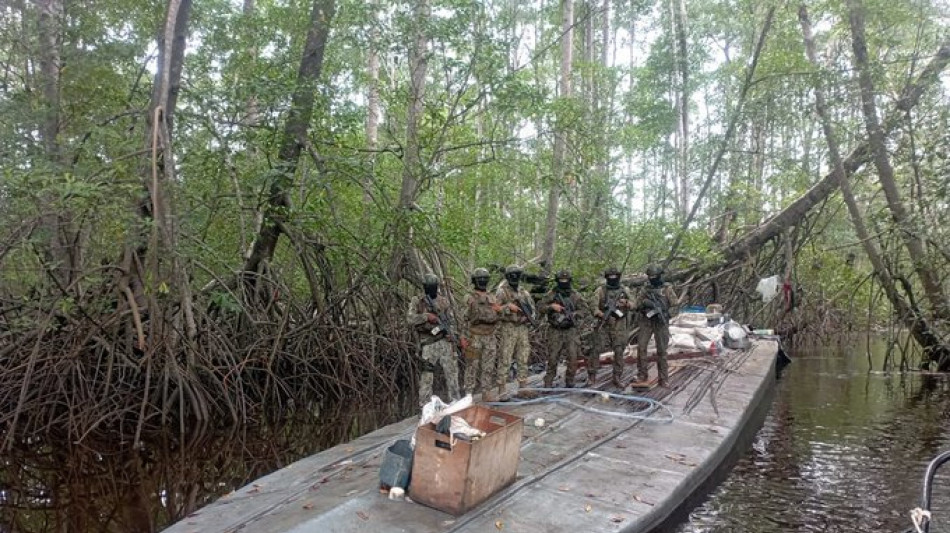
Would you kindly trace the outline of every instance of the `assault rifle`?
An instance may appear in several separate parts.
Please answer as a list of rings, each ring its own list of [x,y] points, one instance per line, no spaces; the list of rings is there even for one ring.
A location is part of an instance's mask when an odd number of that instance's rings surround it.
[[[569,299],[565,300],[559,292],[555,291],[555,301],[564,308],[563,312],[558,314],[561,316],[556,320],[556,325],[560,326],[566,322],[570,325],[565,326],[565,328],[577,325],[575,322],[575,311],[573,301]]]
[[[669,310],[667,306],[662,301],[658,290],[654,288],[650,287],[646,289],[646,295],[647,301],[652,305],[646,306],[645,313],[647,318],[654,319],[658,317],[661,322],[668,325],[670,319]]]
[[[445,311],[440,311],[436,305],[435,300],[425,294],[426,305],[429,312],[437,316],[438,320],[437,324],[430,332],[434,337],[444,333],[445,338],[449,340],[454,347],[458,355],[462,355],[461,348],[460,339],[453,329],[452,323]]]
[[[516,296],[514,299],[514,302],[531,325],[533,327],[538,327],[538,323],[534,316],[534,310],[533,306],[529,303],[522,300]]]
[[[620,291],[613,291],[618,295],[612,299],[609,295],[605,287],[605,292],[606,308],[600,323],[596,327],[601,328],[607,324],[608,320],[612,317],[618,320],[624,317],[624,313],[617,307],[620,297],[624,294]]]

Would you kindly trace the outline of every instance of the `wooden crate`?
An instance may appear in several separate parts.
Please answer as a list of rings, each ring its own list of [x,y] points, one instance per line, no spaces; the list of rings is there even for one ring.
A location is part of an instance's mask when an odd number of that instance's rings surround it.
[[[485,437],[474,442],[459,440],[452,446],[447,435],[437,433],[433,424],[422,426],[417,429],[410,489],[410,496],[414,501],[454,515],[460,515],[475,507],[514,481],[517,473],[523,430],[523,419],[517,416],[478,405],[474,405],[456,414],[462,417],[471,425],[487,433]]]

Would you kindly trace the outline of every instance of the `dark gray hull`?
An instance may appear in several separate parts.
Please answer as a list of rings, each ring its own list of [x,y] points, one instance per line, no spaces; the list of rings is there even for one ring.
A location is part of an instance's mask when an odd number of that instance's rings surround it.
[[[774,389],[778,342],[758,339],[747,352],[726,352],[719,357],[686,359],[672,363],[675,391],[661,396],[676,418],[670,423],[603,416],[556,403],[505,408],[526,419],[517,481],[475,509],[459,518],[407,501],[391,501],[378,491],[378,471],[383,450],[397,438],[411,436],[417,419],[405,420],[299,461],[222,498],[165,530],[173,533],[234,531],[314,533],[441,532],[646,532],[666,529],[718,482],[761,425]],[[532,424],[539,417],[546,420],[542,428]]]

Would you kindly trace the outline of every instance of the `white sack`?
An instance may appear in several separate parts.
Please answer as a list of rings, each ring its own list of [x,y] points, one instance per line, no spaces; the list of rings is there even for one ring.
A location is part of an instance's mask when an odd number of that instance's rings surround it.
[[[756,291],[760,293],[763,302],[768,303],[777,295],[779,286],[779,277],[777,275],[761,279],[756,287]]]

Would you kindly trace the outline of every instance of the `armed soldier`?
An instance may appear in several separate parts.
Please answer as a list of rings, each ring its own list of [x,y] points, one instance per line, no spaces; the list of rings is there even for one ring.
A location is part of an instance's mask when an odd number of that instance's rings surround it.
[[[437,365],[441,367],[446,383],[447,390],[451,400],[461,399],[459,387],[457,356],[458,351],[465,342],[457,336],[450,315],[450,306],[448,300],[439,293],[439,278],[430,273],[423,277],[423,294],[413,297],[407,315],[408,322],[418,334],[421,351],[422,370],[419,377],[418,385],[420,406],[428,403],[432,394],[434,377],[433,372]]]
[[[630,385],[636,388],[644,388],[648,386],[647,346],[652,335],[656,346],[658,374],[658,382],[661,387],[668,387],[669,377],[667,358],[667,350],[670,338],[669,325],[671,308],[678,306],[680,302],[671,284],[663,282],[663,269],[657,265],[649,265],[646,270],[648,283],[639,290],[635,303],[637,311],[637,323],[639,327],[638,339],[638,380]]]
[[[599,367],[599,354],[608,349],[613,349],[613,367],[612,384],[621,389],[626,385],[621,382],[624,368],[624,352],[627,344],[628,324],[627,311],[632,308],[632,297],[627,288],[621,286],[621,271],[616,267],[609,267],[604,272],[605,284],[598,287],[593,296],[590,308],[594,309],[595,324],[593,348],[588,356],[588,385],[594,384]]]
[[[474,289],[466,298],[464,319],[470,344],[465,351],[466,367],[464,385],[465,391],[473,394],[480,389],[483,393],[482,401],[495,401],[494,388],[498,383],[504,384],[504,374],[508,368],[496,370],[497,358],[497,345],[495,331],[501,309],[493,294],[487,292],[489,273],[486,268],[478,268],[473,271],[471,278]]]
[[[507,378],[506,373],[513,359],[516,365],[519,388],[525,388],[527,381],[530,350],[529,328],[537,324],[532,297],[529,292],[520,286],[523,269],[517,265],[510,265],[505,270],[505,279],[499,286],[495,294],[497,301],[502,307],[502,320],[499,333],[500,348],[498,365],[499,373],[499,394],[503,393]]]
[[[538,306],[539,312],[546,315],[551,326],[546,374],[544,378],[544,387],[552,387],[557,371],[557,366],[562,351],[566,351],[566,363],[565,386],[569,388],[574,386],[577,360],[580,350],[580,328],[590,315],[587,304],[578,292],[574,292],[571,286],[572,278],[570,271],[562,270],[556,274],[556,286],[543,297]]]

